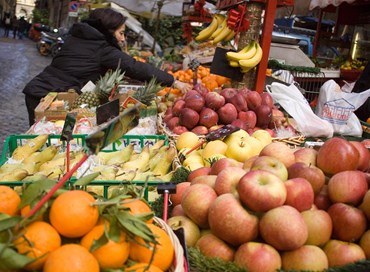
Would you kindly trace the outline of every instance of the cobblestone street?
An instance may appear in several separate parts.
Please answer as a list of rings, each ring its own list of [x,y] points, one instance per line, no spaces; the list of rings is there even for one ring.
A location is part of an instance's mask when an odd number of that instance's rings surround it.
[[[0,114],[0,150],[2,151],[4,146],[4,142],[7,136],[17,134],[25,133],[29,129],[28,120],[28,116],[22,91],[25,85],[36,75],[43,70],[45,66],[51,62],[51,57],[45,57],[40,55],[36,48],[36,43],[24,37],[22,40],[3,37],[3,28],[0,31]]]

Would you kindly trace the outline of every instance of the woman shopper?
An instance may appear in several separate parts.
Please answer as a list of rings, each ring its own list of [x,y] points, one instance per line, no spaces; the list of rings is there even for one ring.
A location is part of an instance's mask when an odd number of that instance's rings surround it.
[[[107,70],[119,67],[126,76],[144,82],[148,82],[151,78],[156,78],[157,82],[165,86],[173,86],[185,92],[191,89],[191,85],[178,81],[170,74],[154,67],[149,64],[137,61],[134,58],[123,52],[121,48],[125,41],[124,35],[126,18],[120,13],[110,8],[100,8],[92,11],[89,15],[88,19],[80,23],[73,24],[69,32],[69,36],[66,40],[60,52],[53,59],[50,65],[28,83],[23,90],[29,117],[29,123],[31,126],[34,122],[34,110],[42,98],[50,92],[64,91],[72,88],[78,91],[89,81],[96,82]]]

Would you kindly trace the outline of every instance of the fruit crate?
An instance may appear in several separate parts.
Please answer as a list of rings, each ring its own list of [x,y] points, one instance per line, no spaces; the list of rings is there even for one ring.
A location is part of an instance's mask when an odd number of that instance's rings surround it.
[[[139,151],[146,145],[151,145],[160,140],[165,140],[165,145],[171,144],[166,135],[124,135],[123,137],[105,148],[100,152],[113,152],[133,142],[135,151]],[[127,184],[132,184],[138,186],[142,186],[147,185],[147,187],[144,191],[144,196],[148,201],[149,197],[149,193],[148,188],[153,188],[162,182],[158,181],[144,181],[138,180],[130,181],[104,180],[94,180],[88,185],[97,188],[102,188],[103,196],[107,199],[109,186],[119,186]],[[26,134],[24,135],[11,135],[6,138],[0,160],[0,166],[6,163],[13,153],[16,148],[26,143],[30,139],[34,138],[39,135],[30,135]],[[70,150],[76,150],[82,147],[85,147],[85,140],[88,135],[82,134],[77,135],[73,135],[73,138],[70,142]],[[60,135],[49,135],[47,142],[45,144],[46,146],[53,145],[60,145],[61,151],[66,151],[66,143],[61,141],[60,140]],[[1,183],[4,185],[15,187],[19,187],[23,185],[23,181],[6,181]],[[65,185],[66,188],[73,188],[73,183],[77,180],[73,176]],[[174,163],[173,168],[177,167]]]

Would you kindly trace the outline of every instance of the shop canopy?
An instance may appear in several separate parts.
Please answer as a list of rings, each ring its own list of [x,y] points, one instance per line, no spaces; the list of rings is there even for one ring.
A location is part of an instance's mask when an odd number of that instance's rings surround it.
[[[330,5],[337,6],[338,6],[342,3],[345,2],[350,4],[356,1],[357,0],[311,0],[310,4],[309,9],[312,10],[317,7],[321,8],[322,9]]]

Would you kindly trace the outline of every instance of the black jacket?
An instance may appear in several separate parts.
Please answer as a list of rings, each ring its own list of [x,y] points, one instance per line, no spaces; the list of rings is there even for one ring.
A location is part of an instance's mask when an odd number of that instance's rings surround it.
[[[137,61],[132,57],[121,51],[112,35],[103,29],[100,23],[96,21],[86,21],[86,22],[74,24],[70,30],[70,34],[59,53],[45,69],[28,83],[22,91],[27,95],[38,97],[43,97],[52,91],[65,91],[72,88],[78,91],[89,81],[96,82],[109,69],[117,69],[119,62],[121,71],[125,72],[125,76],[144,82],[148,82],[152,77],[156,78],[158,82],[165,86],[171,86],[174,81],[173,76],[152,66],[152,65]]]

